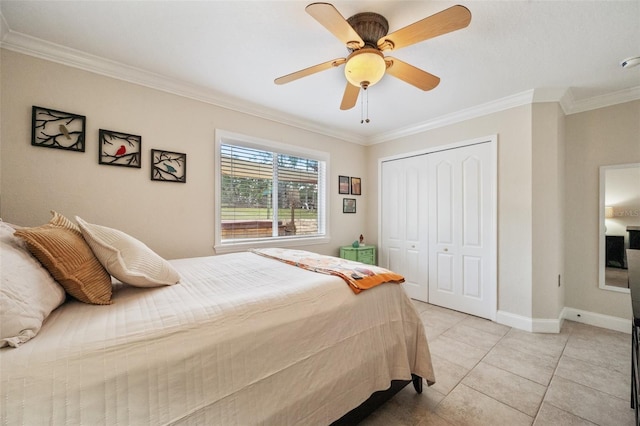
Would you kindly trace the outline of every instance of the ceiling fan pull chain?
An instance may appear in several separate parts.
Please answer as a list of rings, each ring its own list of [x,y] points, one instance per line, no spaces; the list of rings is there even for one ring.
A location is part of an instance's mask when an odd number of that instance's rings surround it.
[[[368,124],[370,122],[368,108],[369,103],[368,98],[368,92],[367,87],[363,86],[361,86],[362,96],[360,96],[361,104],[361,124],[366,123]],[[366,98],[366,119],[364,119],[365,109],[365,96]]]
[[[368,124],[370,121],[369,116],[368,105],[369,107],[368,91],[365,87],[364,92],[365,90],[366,102],[366,118],[365,122]]]
[[[360,97],[361,103],[361,122],[359,123],[363,124],[364,122],[364,92],[365,92],[361,87],[360,92],[362,92]]]

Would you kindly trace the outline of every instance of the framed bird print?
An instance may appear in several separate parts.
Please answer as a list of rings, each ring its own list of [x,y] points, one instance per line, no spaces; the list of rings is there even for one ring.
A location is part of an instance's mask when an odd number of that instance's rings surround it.
[[[85,152],[85,135],[86,117],[84,116],[36,106],[32,106],[32,134],[31,145],[36,146],[60,149],[79,152]]]
[[[151,151],[151,161],[152,165],[151,170],[151,180],[157,181],[174,182],[186,183],[186,165],[187,157],[185,153],[179,153],[153,149]]]
[[[99,129],[99,164],[137,168],[141,168],[141,136],[128,134],[109,130]]]

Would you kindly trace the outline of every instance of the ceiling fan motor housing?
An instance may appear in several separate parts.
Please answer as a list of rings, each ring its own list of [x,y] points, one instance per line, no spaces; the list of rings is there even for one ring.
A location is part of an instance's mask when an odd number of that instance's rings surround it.
[[[359,13],[347,19],[347,21],[351,26],[360,36],[365,43],[364,47],[377,48],[377,41],[388,33],[388,21],[382,15],[371,12],[362,12],[364,13]],[[348,48],[351,53],[356,49]]]

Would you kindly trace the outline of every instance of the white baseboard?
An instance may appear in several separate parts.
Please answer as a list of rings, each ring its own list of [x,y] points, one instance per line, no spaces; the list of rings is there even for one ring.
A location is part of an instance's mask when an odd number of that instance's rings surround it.
[[[536,319],[522,316],[504,311],[497,311],[496,322],[505,325],[525,331],[543,333],[559,333],[563,322],[566,319],[582,323],[625,333],[631,333],[631,320],[565,307],[562,311],[558,319]]]
[[[498,311],[496,317],[496,322],[500,324],[506,325],[511,327],[530,332],[533,331],[533,322],[531,318],[522,316],[504,311]]]
[[[505,325],[525,331],[541,333],[559,333],[562,323],[562,318],[556,319],[534,319],[503,311],[498,311],[496,319],[496,322]]]
[[[559,333],[562,325],[563,319],[559,318],[560,319],[533,319],[533,332],[542,333]]]
[[[572,308],[565,307],[562,312],[562,318],[582,323],[599,327],[630,334],[632,330],[632,321],[627,319],[620,318]]]

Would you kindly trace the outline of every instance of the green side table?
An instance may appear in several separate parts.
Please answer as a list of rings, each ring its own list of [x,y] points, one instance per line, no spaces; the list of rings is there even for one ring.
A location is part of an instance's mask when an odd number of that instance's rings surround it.
[[[346,246],[340,247],[340,258],[356,261],[363,263],[372,265],[376,265],[376,246],[372,245],[362,245],[357,248],[350,246]]]

